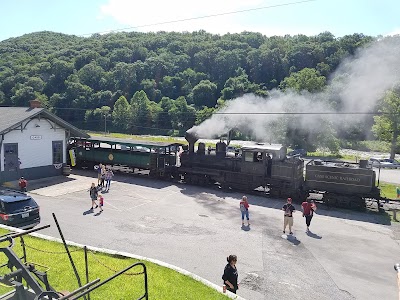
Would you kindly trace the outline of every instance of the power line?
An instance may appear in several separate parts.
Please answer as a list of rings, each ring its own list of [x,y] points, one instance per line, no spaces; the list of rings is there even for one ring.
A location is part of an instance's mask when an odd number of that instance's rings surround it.
[[[215,112],[212,114],[219,115],[400,115],[395,113],[378,112]]]
[[[161,25],[183,22],[194,20],[209,18],[221,16],[235,14],[252,11],[274,8],[293,5],[301,4],[305,3],[319,1],[317,0],[304,0],[302,1],[291,2],[280,4],[272,5],[261,7],[241,10],[229,12],[215,14],[196,17],[187,18],[183,19],[166,21],[162,22],[141,25],[111,30],[100,32],[91,33],[85,34],[80,35],[82,36],[89,36],[95,34],[105,34],[109,33],[122,31],[139,28]]]
[[[219,111],[211,113],[217,115],[397,115],[396,113],[376,112],[217,112]],[[51,109],[62,110],[78,110],[83,111],[94,110],[97,108],[62,108],[54,107]],[[178,114],[183,115],[188,114],[192,114],[192,112],[178,112]],[[163,111],[162,112],[158,112],[155,114],[169,114],[170,112]]]

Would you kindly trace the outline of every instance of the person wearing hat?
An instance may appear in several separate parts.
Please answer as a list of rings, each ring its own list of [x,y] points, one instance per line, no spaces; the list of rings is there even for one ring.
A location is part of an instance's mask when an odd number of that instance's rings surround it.
[[[26,191],[27,193],[27,184],[28,184],[26,179],[24,179],[23,175],[19,180],[18,184],[20,188],[20,191],[25,193]]]
[[[295,207],[292,204],[292,199],[288,197],[287,202],[282,208],[282,209],[284,212],[284,227],[283,232],[285,235],[286,231],[286,227],[289,226],[289,234],[292,234],[293,218],[293,212],[295,211]]]

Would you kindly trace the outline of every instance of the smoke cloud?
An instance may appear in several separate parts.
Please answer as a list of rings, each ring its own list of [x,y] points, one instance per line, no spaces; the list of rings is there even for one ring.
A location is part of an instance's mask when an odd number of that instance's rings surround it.
[[[360,50],[351,58],[344,60],[333,75],[327,87],[323,92],[312,94],[305,92],[299,94],[292,91],[284,92],[276,90],[270,91],[268,99],[263,98],[250,94],[226,102],[228,105],[198,126],[193,127],[189,132],[194,133],[201,138],[214,138],[225,134],[231,129],[236,128],[243,132],[250,133],[253,139],[268,142],[278,142],[277,135],[280,131],[281,124],[288,124],[293,128],[298,128],[311,133],[322,129],[327,122],[337,129],[342,129],[346,126],[352,125],[366,117],[365,115],[348,115],[339,113],[367,113],[376,111],[376,106],[386,91],[394,87],[400,80],[400,37],[396,36],[377,41],[365,48]],[[286,113],[304,113],[298,115],[284,114]],[[290,125],[291,120],[296,123]]]

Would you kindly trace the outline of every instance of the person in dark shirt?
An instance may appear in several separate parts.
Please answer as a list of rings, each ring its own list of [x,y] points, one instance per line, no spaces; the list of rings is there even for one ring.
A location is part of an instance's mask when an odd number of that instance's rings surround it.
[[[224,284],[225,285],[227,290],[231,292],[236,294],[236,292],[238,289],[238,274],[236,266],[237,259],[237,255],[228,255],[227,260],[228,264],[225,266],[224,273],[222,277]]]
[[[284,226],[283,233],[285,233],[287,225],[289,227],[290,234],[292,234],[293,218],[293,212],[295,211],[295,207],[292,204],[292,199],[288,197],[287,202],[282,208],[282,209],[284,212]]]
[[[92,206],[91,209],[99,207],[98,206],[97,204],[96,201],[98,197],[98,190],[96,186],[95,187],[95,183],[92,183],[92,184],[89,190],[90,197],[92,202]],[[95,204],[95,207],[94,206]]]

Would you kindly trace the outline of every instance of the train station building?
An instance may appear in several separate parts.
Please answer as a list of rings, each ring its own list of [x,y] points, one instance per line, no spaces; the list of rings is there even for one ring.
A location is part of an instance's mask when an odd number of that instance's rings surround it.
[[[16,180],[22,176],[29,180],[53,176],[61,175],[66,164],[67,160],[67,145],[70,137],[90,137],[87,134],[65,121],[43,108],[39,100],[32,100],[29,107],[0,107],[0,184],[10,181]]]

